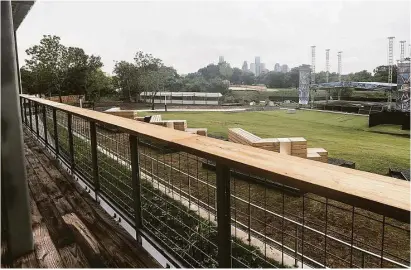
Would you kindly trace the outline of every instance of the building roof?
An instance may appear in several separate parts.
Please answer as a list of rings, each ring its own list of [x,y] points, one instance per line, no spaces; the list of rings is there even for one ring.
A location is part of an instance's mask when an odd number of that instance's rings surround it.
[[[372,82],[332,82],[328,83],[322,83],[314,85],[315,86],[319,88],[341,88],[346,87],[359,88],[367,90],[377,90],[384,89],[392,87],[397,87],[397,84],[393,83]]]
[[[13,16],[13,20],[14,30],[16,31],[30,10],[35,1],[11,1],[12,7]]]
[[[158,92],[154,95],[157,96],[162,96],[162,97],[166,96],[170,96],[177,97],[185,96],[206,97],[222,97],[222,94],[220,93],[208,92]],[[152,92],[143,92],[142,91],[141,96],[151,96],[152,94]]]

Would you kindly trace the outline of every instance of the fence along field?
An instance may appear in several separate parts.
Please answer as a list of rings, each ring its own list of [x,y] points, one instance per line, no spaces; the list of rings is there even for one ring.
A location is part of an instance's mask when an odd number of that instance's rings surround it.
[[[315,262],[332,267],[380,267],[381,259],[377,256],[381,254],[383,220],[379,215],[338,202],[311,194],[300,196],[288,193],[283,190],[231,177],[232,203],[232,225],[239,228],[246,233],[263,241],[268,249],[273,248],[281,251],[309,264],[317,265]],[[159,142],[147,140],[139,145],[139,154],[143,172],[158,183],[182,198],[189,200],[189,204],[195,204],[215,215],[215,173],[202,167],[202,163],[207,161],[186,153],[167,148]],[[113,154],[117,159],[108,159],[102,168],[113,167],[106,174],[125,180],[116,186],[106,180],[107,192],[118,193],[116,196],[120,202],[129,201],[130,196],[124,195],[130,192],[130,177],[121,177],[121,170],[117,168],[119,160],[129,162],[130,156],[128,141],[128,134],[115,132],[107,128],[99,128],[97,133],[99,146]],[[385,219],[384,257],[407,264],[409,252],[409,225],[393,220]],[[84,121],[75,117],[73,121],[73,130],[87,137],[88,127]],[[396,266],[384,259],[383,266],[388,267]],[[59,122],[64,123],[64,116]],[[300,257],[303,253],[305,258]]]
[[[296,196],[268,186],[231,177],[232,203],[231,217],[233,226],[240,228],[248,234],[250,238],[258,238],[265,243],[263,252],[254,250],[237,240],[233,242],[233,261],[254,262],[262,258],[267,260],[267,249],[274,248],[295,257],[301,262],[311,264],[315,261],[322,264],[326,263],[327,267],[378,267],[382,265],[386,267],[399,266],[389,260],[409,265],[409,225],[350,206],[311,194]],[[211,171],[203,168],[201,159],[186,153],[164,148],[161,143],[146,139],[139,143],[139,154],[143,172],[150,177],[145,180],[157,179],[155,183],[164,186],[182,198],[188,199],[192,203],[207,209],[211,214],[215,212],[215,174]],[[117,133],[98,127],[98,145],[102,150],[116,154],[109,158],[99,152],[99,159],[102,163],[101,179],[107,180],[104,184],[106,191],[112,193],[120,204],[130,204],[130,174],[120,160],[129,161],[128,134]],[[88,137],[88,123],[74,116],[72,124],[75,133],[75,151],[79,166],[85,171],[89,170],[90,162],[84,137]],[[178,214],[186,213],[198,221],[194,229],[191,250],[195,250],[200,238],[203,233],[202,223],[211,233],[213,227],[210,223],[204,222],[194,213],[180,204]],[[165,221],[169,219],[168,210],[173,209],[176,200],[162,204],[158,198],[163,198],[164,192],[151,197],[149,205],[160,205],[157,210],[166,214]],[[59,143],[67,152],[65,131],[67,124],[65,113],[58,113],[59,123]],[[208,263],[213,261],[212,253],[202,252],[204,258],[209,253]],[[234,252],[237,244],[243,252]],[[53,135],[52,124],[47,125]],[[171,229],[166,227],[164,231],[170,233]],[[211,265],[205,262],[202,266]],[[246,255],[252,256],[245,260]],[[208,248],[213,246],[208,242]],[[50,110],[47,115],[51,117]],[[146,214],[145,219],[150,219]],[[381,253],[385,258],[380,258]]]

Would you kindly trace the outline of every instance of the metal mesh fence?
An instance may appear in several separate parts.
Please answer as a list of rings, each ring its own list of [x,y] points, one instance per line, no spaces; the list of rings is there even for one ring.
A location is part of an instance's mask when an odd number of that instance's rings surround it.
[[[231,262],[232,267],[269,268],[299,266],[345,268],[409,267],[410,241],[408,224],[347,204],[277,183],[275,178],[269,180],[231,167],[228,179],[219,179],[219,181],[229,181],[230,224]],[[140,186],[142,229],[155,239],[187,267],[202,267],[213,268],[218,266],[219,240],[217,181],[216,162],[182,151],[163,142],[137,134],[137,145],[138,175]],[[131,167],[130,134],[122,132],[113,126],[96,124],[98,180],[100,192],[132,219],[135,214],[135,210]],[[73,115],[71,121],[73,140],[74,170],[79,173],[89,182],[93,184],[93,171],[90,126],[89,120]],[[58,145],[61,157],[70,163],[69,129],[67,112],[57,110],[57,123]],[[51,108],[46,108],[48,134],[54,139],[53,114]],[[24,106],[24,115],[29,114],[28,106]]]

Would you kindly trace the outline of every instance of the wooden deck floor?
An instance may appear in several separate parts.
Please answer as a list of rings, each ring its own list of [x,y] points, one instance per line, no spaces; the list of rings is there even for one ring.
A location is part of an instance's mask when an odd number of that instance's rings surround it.
[[[69,176],[55,166],[56,161],[50,158],[30,135],[26,133],[24,137],[25,145],[25,155],[27,175],[29,185],[33,235],[35,250],[29,254],[13,261],[7,260],[11,257],[7,253],[3,254],[5,245],[2,245],[2,267],[33,268],[86,268],[90,267],[129,268],[160,268],[161,266],[119,225]]]

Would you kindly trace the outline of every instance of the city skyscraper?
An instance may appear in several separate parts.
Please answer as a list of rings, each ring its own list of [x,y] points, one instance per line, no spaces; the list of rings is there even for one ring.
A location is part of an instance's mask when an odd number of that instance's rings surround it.
[[[281,72],[285,73],[289,71],[289,68],[287,64],[283,64],[281,67]]]
[[[248,65],[247,61],[244,61],[242,66],[242,70],[244,71],[248,71]]]
[[[274,67],[274,71],[277,72],[281,72],[281,67],[279,63],[276,63]]]
[[[260,75],[261,71],[261,60],[259,56],[256,56],[255,59],[255,75],[258,76]]]
[[[224,56],[219,56],[219,63],[223,63],[224,61]]]
[[[266,69],[265,64],[266,63],[261,63],[260,66],[260,73],[264,70]]]
[[[250,70],[253,74],[257,74],[256,73],[255,63],[250,63]]]

